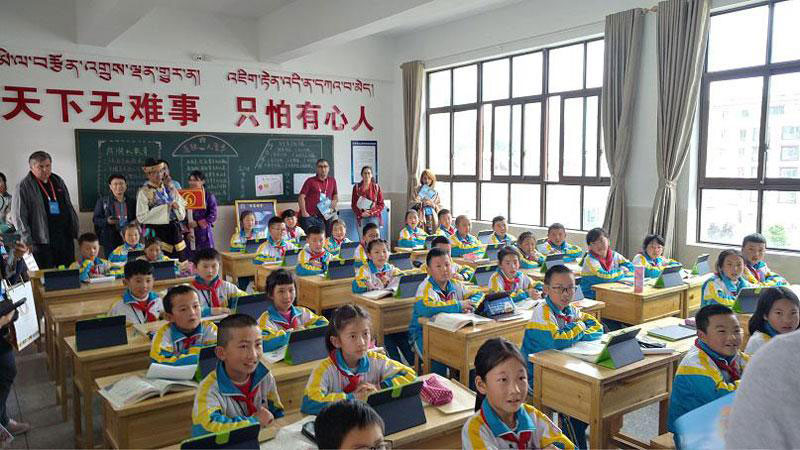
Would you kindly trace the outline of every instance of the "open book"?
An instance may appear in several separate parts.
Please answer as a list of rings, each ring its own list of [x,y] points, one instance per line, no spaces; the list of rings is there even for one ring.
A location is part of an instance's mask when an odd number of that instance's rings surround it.
[[[436,315],[430,323],[435,326],[454,332],[468,325],[476,325],[482,323],[492,322],[492,319],[479,316],[475,314],[453,313],[441,313]]]
[[[396,291],[395,289],[381,289],[375,290],[365,292],[361,294],[364,297],[371,299],[376,300],[394,295]]]
[[[169,365],[152,362],[145,377],[149,379],[176,380],[192,380],[197,372],[197,364],[177,365]]]
[[[560,350],[560,351],[569,355],[588,362],[596,362],[606,345],[600,340],[596,340],[594,341],[580,341],[567,348]]]
[[[113,384],[97,391],[102,395],[117,409],[154,397],[162,397],[169,392],[193,389],[197,387],[197,383],[189,381],[178,381],[155,379],[147,379],[137,376],[130,376],[122,378]]]

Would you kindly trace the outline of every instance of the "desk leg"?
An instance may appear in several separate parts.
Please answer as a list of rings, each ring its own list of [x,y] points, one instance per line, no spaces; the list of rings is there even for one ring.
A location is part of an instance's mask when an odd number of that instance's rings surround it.
[[[659,402],[659,436],[668,432],[668,427],[667,427],[669,404],[669,399],[665,399]]]
[[[68,420],[68,394],[65,380],[66,376],[66,372],[64,366],[65,361],[62,360],[62,355],[64,354],[64,350],[62,346],[62,342],[56,342],[55,349],[55,362],[57,382],[56,380],[57,388],[61,394],[60,402],[61,402],[62,417],[64,421]]]
[[[542,403],[542,384],[543,372],[542,368],[538,365],[534,365],[533,396],[533,404],[537,409],[541,411],[543,410]]]
[[[91,386],[91,384],[84,384],[85,388],[84,387],[83,413],[86,423],[86,428],[84,442],[87,449],[94,449],[94,437],[93,414],[93,394],[94,390]]]
[[[460,383],[464,386],[469,387],[469,373],[470,371],[469,366],[469,362],[465,359],[463,363],[461,368],[459,368],[460,375],[459,379]]]
[[[81,400],[77,383],[77,381],[74,377],[73,382],[73,418],[74,432],[75,448],[91,448],[86,441],[86,437],[82,434]]]
[[[430,348],[429,335],[428,327],[423,325],[423,366],[420,371],[420,374],[428,373],[432,373],[431,368]]]
[[[609,448],[607,444],[606,428],[606,424],[602,417],[599,386],[594,386],[592,395],[591,404],[590,424],[591,429],[589,441],[589,448],[594,449],[600,449]]]
[[[383,313],[379,310],[377,314],[373,314],[372,320],[374,321],[373,329],[375,330],[375,334],[377,342],[377,345],[383,347],[385,340],[383,321]]]

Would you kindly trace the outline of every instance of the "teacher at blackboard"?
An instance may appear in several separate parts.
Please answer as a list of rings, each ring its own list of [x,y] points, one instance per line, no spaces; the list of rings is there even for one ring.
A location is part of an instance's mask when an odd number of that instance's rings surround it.
[[[305,230],[315,225],[325,229],[327,235],[331,235],[331,222],[336,218],[336,208],[338,201],[338,192],[336,180],[328,176],[330,168],[329,162],[325,159],[319,159],[316,164],[316,175],[306,180],[301,188],[298,199],[300,215],[300,226]]]

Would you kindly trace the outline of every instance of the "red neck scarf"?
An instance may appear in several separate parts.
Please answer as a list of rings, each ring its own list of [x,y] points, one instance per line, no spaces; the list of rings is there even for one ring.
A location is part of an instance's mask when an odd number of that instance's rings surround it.
[[[339,366],[336,355],[337,351],[335,350],[329,354],[329,358],[330,358],[334,365],[343,377],[347,380],[348,384],[344,387],[343,391],[346,393],[350,393],[354,391],[362,381],[362,376],[359,374],[352,375],[346,372]]]
[[[507,279],[504,273],[502,271],[500,272],[505,292],[506,291],[511,291],[515,290],[515,288],[520,282],[520,278],[515,275],[512,279]]]
[[[313,262],[313,260],[319,260],[321,263],[326,252],[324,250],[319,253],[314,253],[309,247],[309,252],[310,258]]]
[[[219,297],[218,292],[218,288],[221,286],[222,282],[221,278],[216,278],[216,280],[208,284],[200,282],[196,279],[192,281],[192,285],[197,289],[202,291],[206,291],[210,292],[211,307],[217,308],[222,306],[222,303]]]
[[[721,371],[725,372],[729,375],[731,382],[739,380],[741,376],[741,371],[735,358],[729,363],[723,358],[711,354],[704,349],[700,344],[699,339],[695,339],[695,346],[709,356],[715,364]]]
[[[382,272],[377,272],[376,275],[381,282],[382,282],[384,288],[389,283],[392,274],[391,271],[380,271]]]
[[[252,374],[246,385],[238,385],[234,383],[241,393],[234,396],[235,399],[244,403],[247,409],[247,415],[251,416],[255,415],[258,409],[255,404],[255,398],[259,391],[259,386],[253,387],[252,384]]]
[[[297,227],[296,226],[291,228],[288,227],[286,228],[287,232],[288,235],[293,238],[296,238],[298,234],[296,230]]]
[[[752,266],[748,264],[746,264],[747,269],[748,269],[759,282],[763,282],[763,276],[761,272],[760,272]]]
[[[512,431],[499,436],[502,439],[516,444],[516,449],[523,450],[528,448],[527,446],[532,437],[532,432],[529,430],[525,430],[517,435]],[[481,415],[484,423],[488,423],[482,408],[481,410]]]
[[[202,334],[194,334],[190,336],[185,336],[182,340],[176,341],[175,345],[176,349],[180,347],[179,353],[183,353],[188,352],[190,348],[199,343],[202,336]]]
[[[287,321],[285,322],[278,322],[276,323],[285,330],[291,330],[297,328],[299,328],[300,324],[300,315],[292,315],[292,310],[291,308],[287,314],[285,314],[279,311],[278,312],[279,315]]]
[[[134,310],[141,312],[145,317],[145,322],[155,322],[158,318],[152,313],[151,309],[155,303],[150,301],[146,300],[142,300],[131,303],[130,304]]]
[[[609,247],[605,256],[606,257],[601,257],[592,251],[592,255],[598,260],[605,271],[609,271],[613,262],[613,253]]]

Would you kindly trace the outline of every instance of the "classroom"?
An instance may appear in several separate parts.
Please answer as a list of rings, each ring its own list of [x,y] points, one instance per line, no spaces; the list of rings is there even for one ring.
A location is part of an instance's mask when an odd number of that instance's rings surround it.
[[[800,228],[800,53],[793,25],[800,20],[800,0],[5,0],[0,6],[0,448],[225,448],[225,442],[250,448],[785,448],[800,440],[792,420],[777,413],[800,407],[800,395],[780,386],[787,378],[768,364],[798,361],[784,355],[799,338]],[[519,380],[500,387],[499,373]]]

